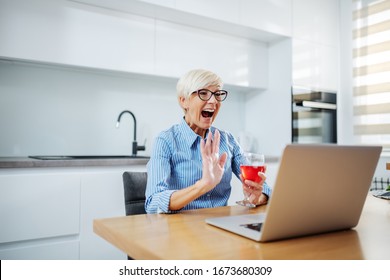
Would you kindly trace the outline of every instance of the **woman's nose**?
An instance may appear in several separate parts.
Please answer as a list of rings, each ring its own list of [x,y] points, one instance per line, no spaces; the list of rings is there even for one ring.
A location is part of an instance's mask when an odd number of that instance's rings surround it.
[[[218,103],[217,99],[216,98],[214,93],[212,96],[208,101],[210,103]]]

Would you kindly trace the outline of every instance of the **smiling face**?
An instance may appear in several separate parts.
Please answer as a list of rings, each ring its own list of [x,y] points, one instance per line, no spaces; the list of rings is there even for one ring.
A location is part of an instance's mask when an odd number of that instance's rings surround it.
[[[183,96],[179,97],[179,101],[181,106],[185,111],[185,120],[192,130],[197,134],[204,138],[206,132],[211,126],[213,122],[218,114],[221,104],[221,103],[216,100],[214,94],[208,101],[204,101],[200,99],[197,93],[193,93],[187,98]],[[213,92],[220,90],[219,86],[210,86],[203,88],[209,90]]]

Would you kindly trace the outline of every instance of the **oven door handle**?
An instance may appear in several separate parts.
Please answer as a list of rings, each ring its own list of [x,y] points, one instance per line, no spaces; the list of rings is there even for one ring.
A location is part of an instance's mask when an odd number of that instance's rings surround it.
[[[307,101],[302,101],[302,103],[298,105],[300,105],[304,107],[311,108],[321,109],[336,110],[337,106],[336,104],[326,103],[321,102]]]

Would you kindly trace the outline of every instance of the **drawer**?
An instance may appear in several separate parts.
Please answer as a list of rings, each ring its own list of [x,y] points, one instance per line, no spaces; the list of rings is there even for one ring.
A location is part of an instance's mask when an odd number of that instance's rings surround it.
[[[0,259],[3,260],[75,260],[79,259],[79,243],[77,239],[72,241],[58,242],[43,242],[39,244],[19,246],[19,245],[6,249],[0,249]]]
[[[49,173],[34,173],[3,175],[0,176],[0,222],[1,226],[0,237],[0,243],[68,235],[79,234],[80,200],[80,175],[75,173],[67,173],[51,172]]]

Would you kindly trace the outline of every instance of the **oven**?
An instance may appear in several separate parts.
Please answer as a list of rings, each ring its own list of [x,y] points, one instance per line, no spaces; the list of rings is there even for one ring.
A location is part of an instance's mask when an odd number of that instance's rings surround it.
[[[294,87],[292,89],[292,143],[337,143],[337,96],[336,92],[324,91]]]

